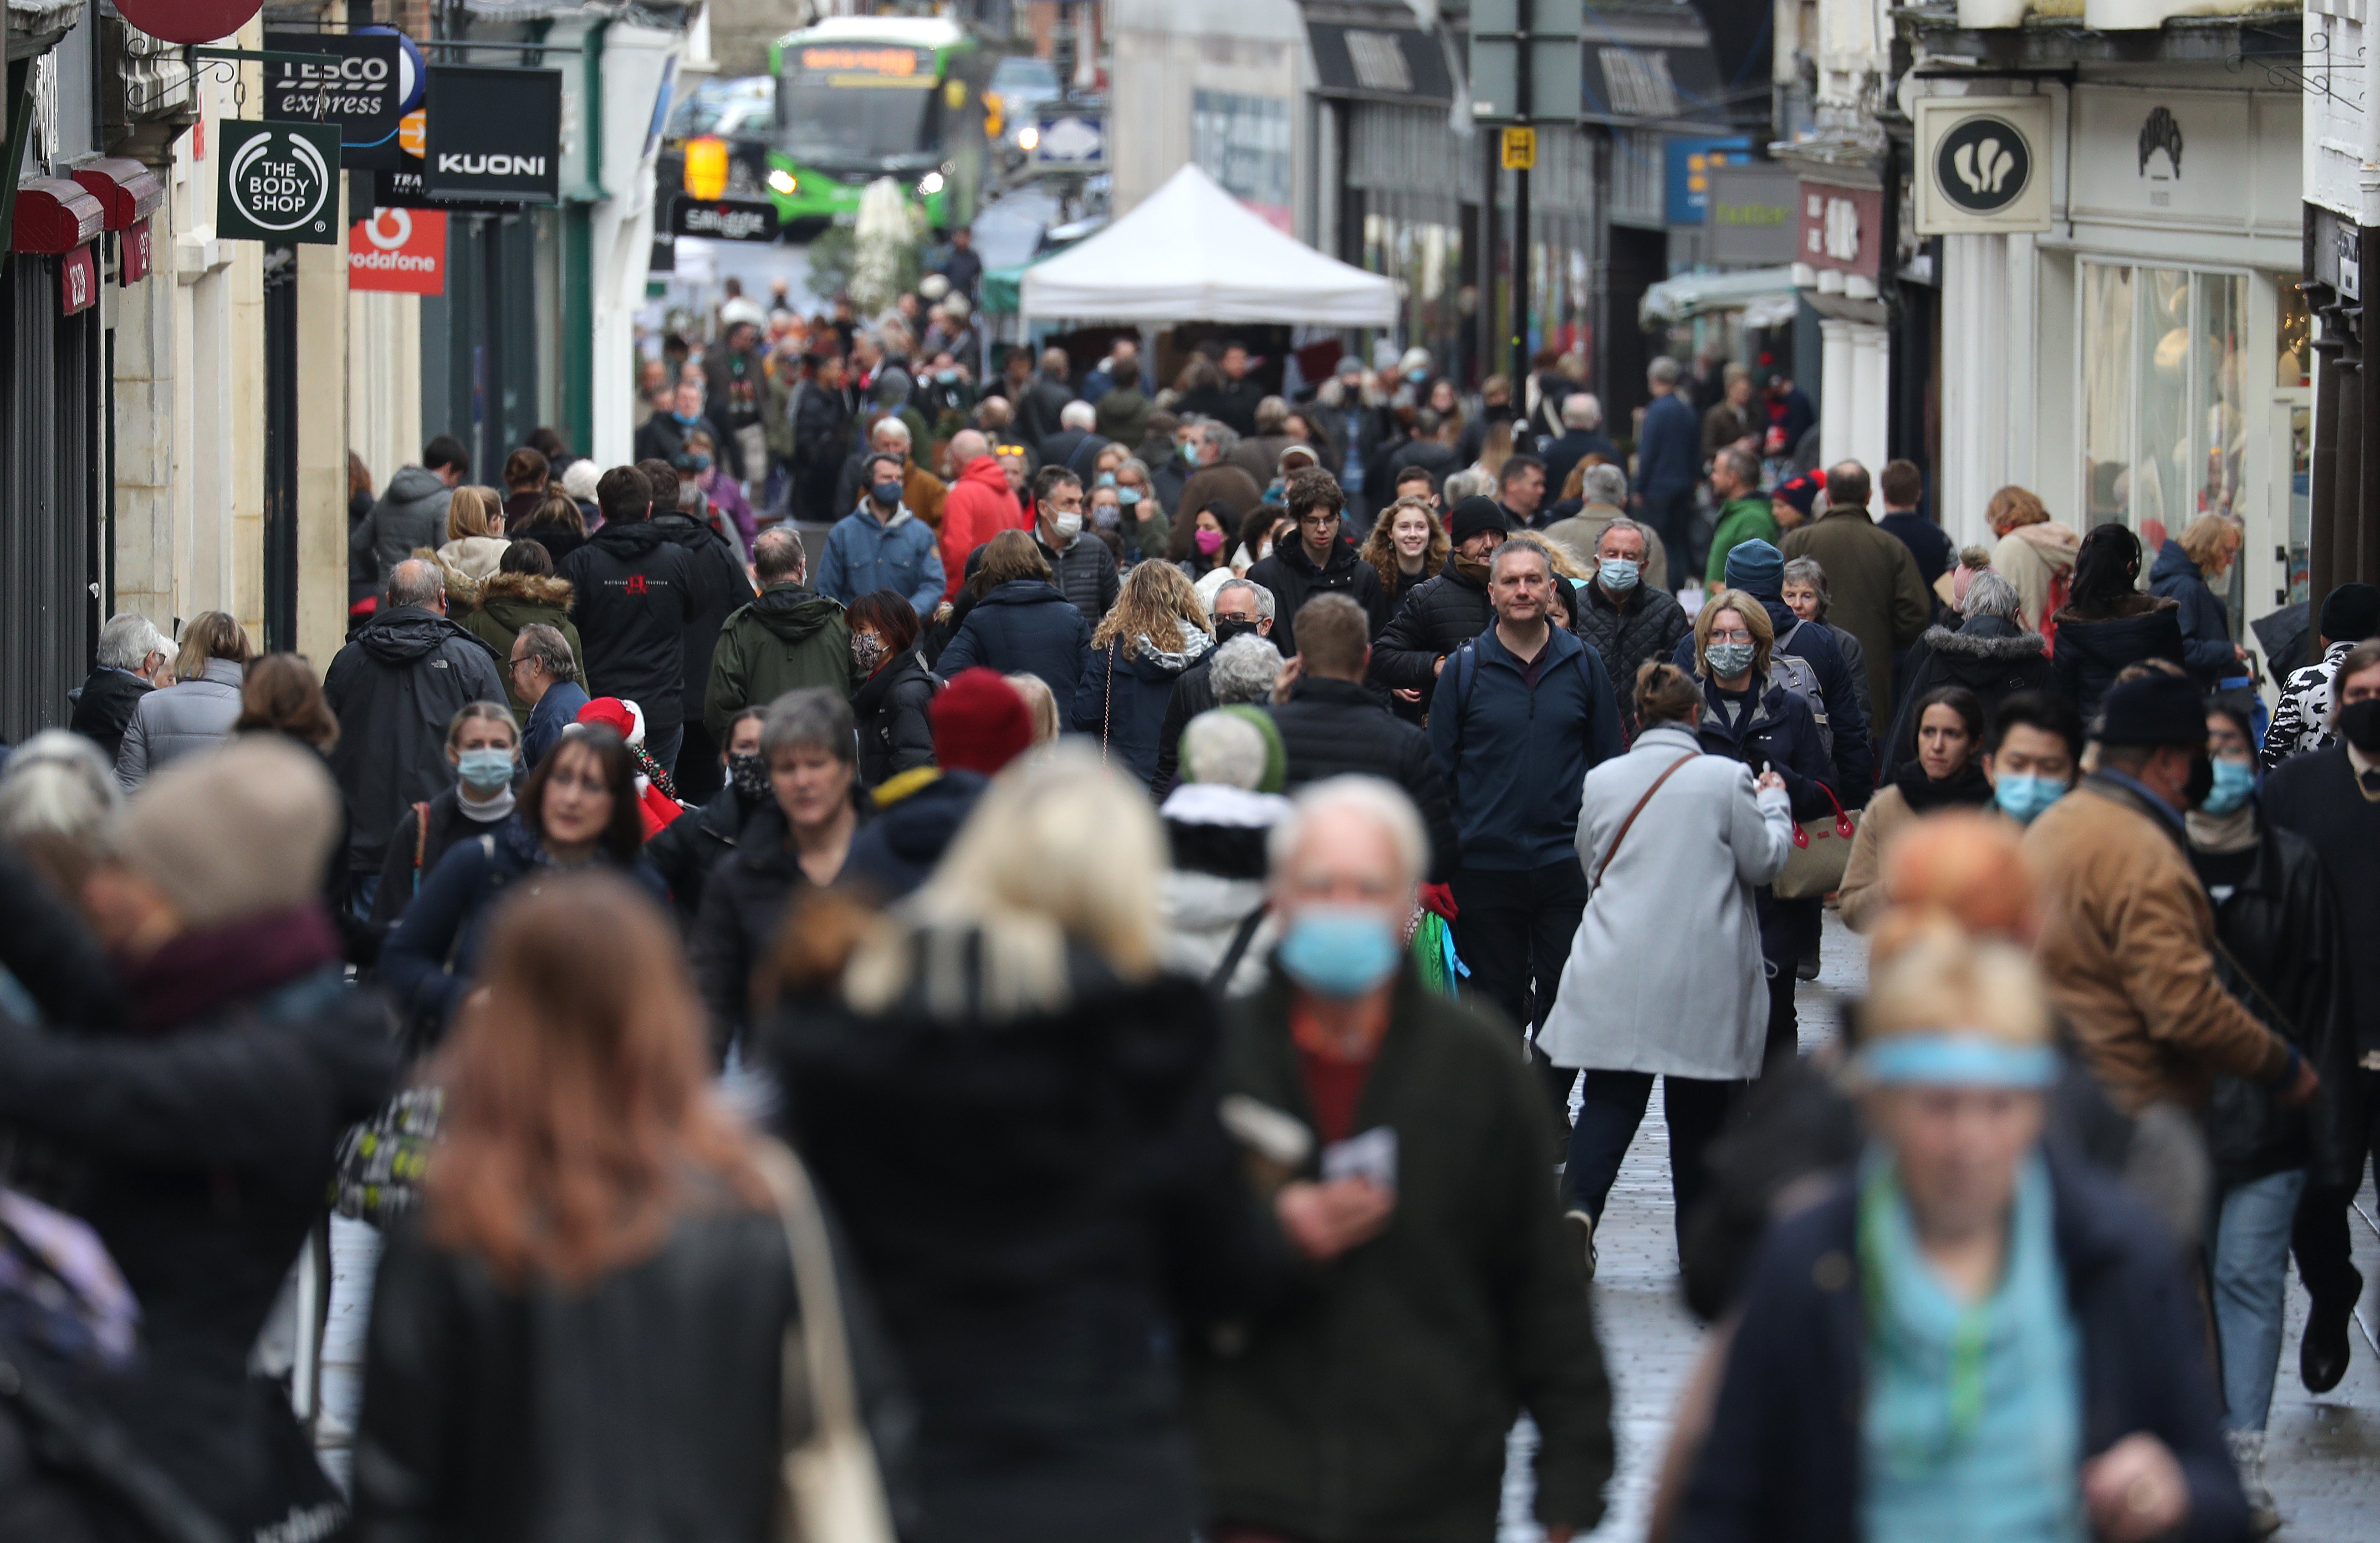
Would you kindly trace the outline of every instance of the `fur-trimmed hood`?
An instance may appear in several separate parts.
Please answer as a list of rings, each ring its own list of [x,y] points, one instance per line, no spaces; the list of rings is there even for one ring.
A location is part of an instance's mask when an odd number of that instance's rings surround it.
[[[483,580],[480,589],[481,604],[491,606],[500,601],[517,601],[527,605],[568,612],[575,601],[575,590],[570,581],[556,577],[499,572]]]
[[[2046,641],[2040,634],[2019,630],[2005,618],[1995,616],[1972,617],[1957,631],[1937,625],[1924,634],[1923,640],[1938,655],[1993,662],[2011,662],[2046,654]]]

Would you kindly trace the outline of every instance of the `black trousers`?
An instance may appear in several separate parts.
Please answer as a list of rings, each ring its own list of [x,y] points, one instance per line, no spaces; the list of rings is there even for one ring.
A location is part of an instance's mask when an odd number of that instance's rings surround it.
[[[1588,896],[1584,871],[1574,856],[1557,863],[1526,870],[1462,869],[1451,885],[1459,913],[1454,928],[1457,949],[1471,973],[1471,986],[1526,1031],[1542,1026],[1548,1014]]]
[[[1572,1129],[1565,1177],[1575,1206],[1599,1220],[1624,1156],[1646,1112],[1655,1075],[1589,1069],[1583,1075],[1581,1112]],[[1732,1080],[1701,1080],[1670,1076],[1662,1078],[1669,1136],[1675,1225],[1682,1243],[1683,1227],[1706,1184],[1705,1153],[1720,1131],[1742,1084]]]
[[[2318,1307],[2351,1308],[2360,1297],[2364,1282],[2352,1262],[2349,1209],[2361,1187],[2367,1161],[2380,1165],[2380,1074],[2359,1069],[2349,1074],[2362,1083],[2349,1107],[2360,1104],[2362,1112],[2359,1128],[2352,1137],[2356,1157],[2353,1174],[2342,1187],[2307,1185],[2302,1191],[2293,1221],[2291,1244],[2310,1297]]]
[[[1769,1012],[1764,1052],[1764,1068],[1780,1061],[1791,1062],[1798,1054],[1798,1017],[1795,996],[1797,978],[1793,965],[1770,965],[1775,973],[1768,978]]]

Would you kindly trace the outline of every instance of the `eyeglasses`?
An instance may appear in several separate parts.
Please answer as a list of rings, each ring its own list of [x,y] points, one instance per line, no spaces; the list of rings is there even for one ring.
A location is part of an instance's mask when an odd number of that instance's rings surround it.
[[[1752,642],[1754,638],[1747,629],[1740,627],[1727,630],[1714,629],[1709,636],[1712,642],[1747,643]]]

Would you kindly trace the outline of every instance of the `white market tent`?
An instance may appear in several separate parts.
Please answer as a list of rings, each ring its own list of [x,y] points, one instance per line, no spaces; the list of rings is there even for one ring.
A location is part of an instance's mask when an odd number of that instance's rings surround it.
[[[1024,271],[1019,311],[1027,318],[1147,322],[1215,322],[1389,328],[1398,321],[1398,301],[1392,281],[1328,257],[1279,230],[1247,209],[1195,164],[1186,164],[1153,194],[1093,237]]]

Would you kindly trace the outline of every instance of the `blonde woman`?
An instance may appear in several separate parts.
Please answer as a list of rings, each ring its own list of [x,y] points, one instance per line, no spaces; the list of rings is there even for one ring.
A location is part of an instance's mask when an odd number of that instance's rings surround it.
[[[1025,701],[1033,727],[1030,755],[1054,743],[1062,730],[1056,701],[1048,684],[1036,674],[1019,672],[1003,676]]]
[[[2053,520],[2041,500],[2027,489],[2012,485],[1998,490],[1987,504],[1986,518],[1998,541],[1991,553],[1989,565],[2016,586],[2022,601],[2019,621],[2021,628],[2053,637],[2052,616],[2063,601],[2082,540],[2075,530]]]
[[[1400,610],[1408,592],[1444,568],[1451,543],[1428,499],[1411,496],[1398,500],[1376,520],[1358,554],[1377,570],[1390,617]]]
[[[210,610],[186,623],[173,671],[175,683],[144,695],[137,703],[124,734],[116,763],[116,776],[128,792],[140,786],[148,776],[177,757],[227,739],[241,711],[245,668],[253,652],[239,623],[226,613]]]
[[[2165,541],[2149,573],[2151,593],[2176,601],[2180,609],[2180,622],[2184,640],[2184,662],[2204,689],[2214,689],[2228,677],[2245,674],[2243,648],[2230,640],[2228,614],[2216,589],[2228,586],[2229,574],[2244,539],[2240,524],[2221,515],[2204,514],[2195,517],[2179,537]]]
[[[463,484],[454,490],[448,506],[445,529],[448,540],[433,553],[423,549],[413,553],[415,557],[435,561],[443,577],[450,614],[457,619],[479,607],[483,583],[499,572],[509,541],[504,536],[504,508],[494,490]]]
[[[1160,970],[1164,838],[1145,791],[1077,743],[995,778],[928,884],[859,939],[836,995],[782,1013],[773,1038],[789,1131],[838,1216],[917,1402],[917,1498],[924,1516],[963,1519],[968,1534],[1043,1543],[1159,1543],[1189,1537],[1202,1517],[1179,1412],[1177,1348],[1200,1337],[1177,1313],[1228,1316],[1251,1269],[1247,1197],[1215,1112],[1212,1001],[1195,980]]]
[[[1159,761],[1159,736],[1175,680],[1214,647],[1212,626],[1191,582],[1171,563],[1142,563],[1128,572],[1116,602],[1091,636],[1089,652],[1074,696],[1072,716],[1075,730],[1099,735],[1104,756],[1118,769],[1135,776],[1145,787],[1153,786]]]

